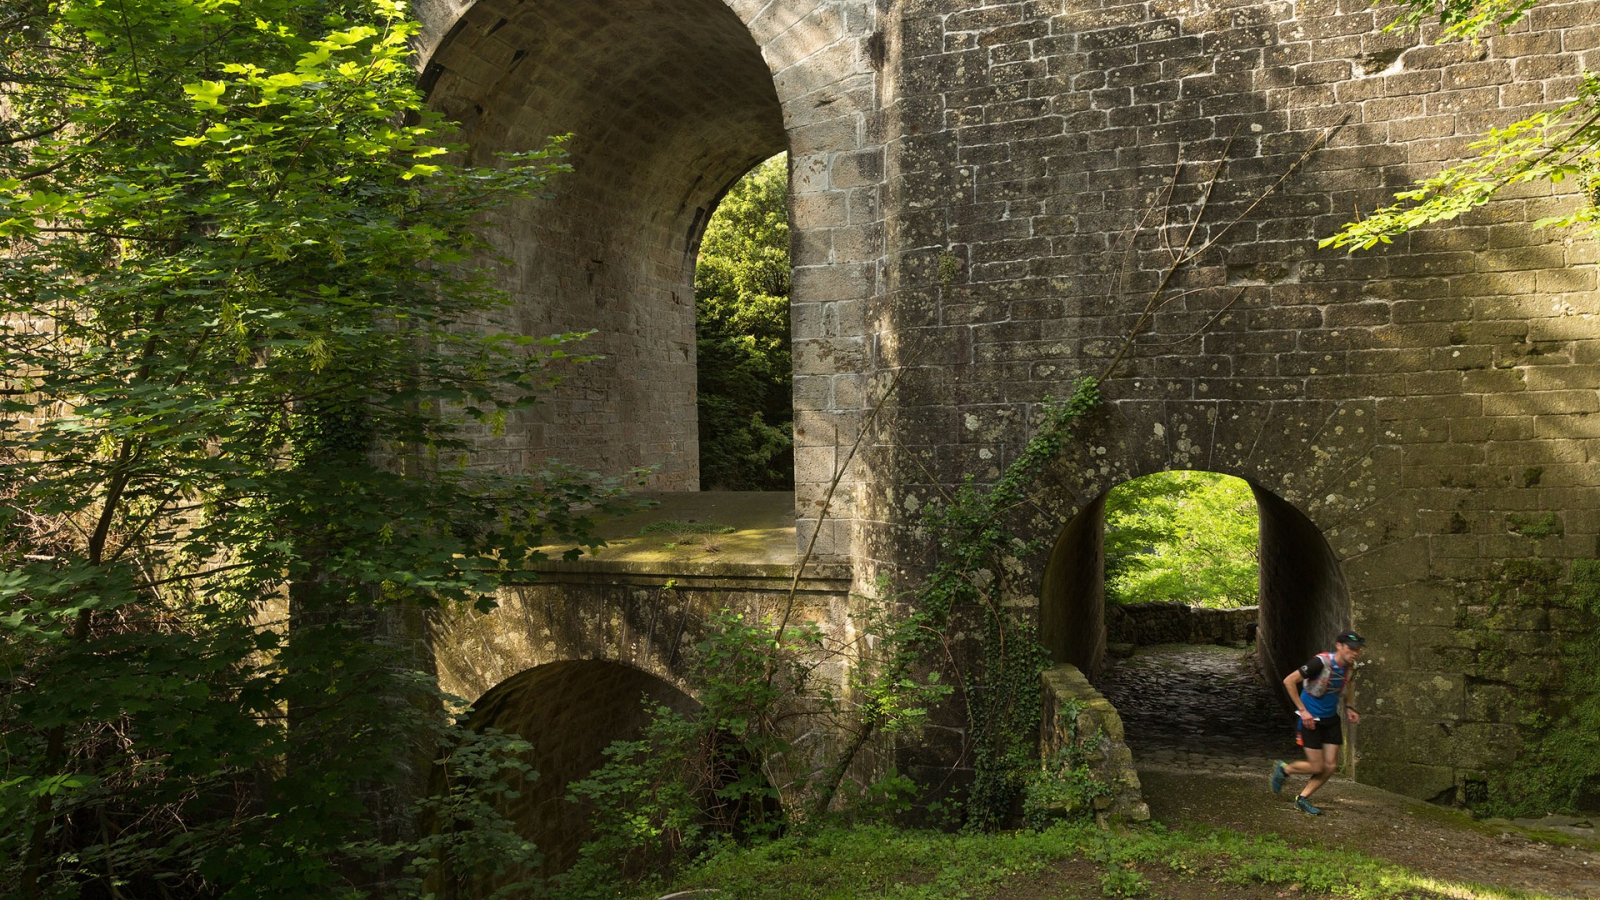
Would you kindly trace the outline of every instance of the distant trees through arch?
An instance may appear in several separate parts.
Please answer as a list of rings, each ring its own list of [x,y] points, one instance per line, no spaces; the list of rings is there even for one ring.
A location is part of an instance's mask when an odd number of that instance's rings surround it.
[[[1174,601],[1193,606],[1229,608],[1257,605],[1259,570],[1257,502],[1248,483],[1238,478],[1204,471],[1166,471],[1120,483],[1108,493],[1105,508],[1105,590],[1108,603]]]
[[[1239,553],[1252,529],[1242,497],[1249,495],[1256,519],[1258,665],[1269,682],[1281,678],[1350,624],[1350,598],[1338,561],[1318,527],[1292,504],[1257,483],[1243,481],[1245,494],[1233,486],[1209,495],[1217,477],[1208,473],[1170,472],[1135,480],[1099,495],[1064,525],[1045,569],[1040,592],[1040,637],[1055,661],[1073,664],[1095,679],[1100,673],[1106,648],[1106,604],[1115,601],[1114,591],[1165,591],[1171,600],[1208,595],[1246,597],[1250,564]],[[1217,523],[1210,532],[1177,541],[1184,518],[1204,525],[1210,516]],[[1233,560],[1212,565],[1210,556],[1227,545],[1236,548]],[[1120,522],[1115,533],[1107,525]]]
[[[789,180],[787,152],[763,161],[734,183],[720,200],[701,239],[695,277],[698,425],[702,490],[793,490],[793,371],[790,322]]]

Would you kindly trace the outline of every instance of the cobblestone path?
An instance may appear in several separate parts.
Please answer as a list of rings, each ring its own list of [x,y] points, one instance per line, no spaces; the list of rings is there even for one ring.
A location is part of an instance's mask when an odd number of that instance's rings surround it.
[[[1227,647],[1192,645],[1141,646],[1132,658],[1111,661],[1095,686],[1119,709],[1128,742],[1140,764],[1155,763],[1208,766],[1227,761],[1244,768],[1260,768],[1273,757],[1298,758],[1292,739],[1293,720],[1268,689],[1257,681],[1247,667],[1247,651]]]

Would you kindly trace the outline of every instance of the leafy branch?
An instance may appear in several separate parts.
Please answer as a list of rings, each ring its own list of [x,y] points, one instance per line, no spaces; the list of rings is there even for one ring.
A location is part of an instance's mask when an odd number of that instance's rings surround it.
[[[1443,171],[1394,196],[1401,202],[1378,209],[1365,218],[1345,225],[1338,234],[1322,239],[1318,246],[1365,250],[1427,224],[1451,220],[1494,199],[1503,190],[1527,182],[1544,181],[1558,184],[1572,177],[1581,184],[1582,202],[1569,214],[1542,218],[1533,223],[1535,227],[1574,226],[1593,234],[1600,226],[1600,107],[1600,77],[1591,72],[1585,76],[1576,98],[1554,110],[1536,113],[1505,128],[1492,128],[1485,138],[1469,146],[1477,157]]]

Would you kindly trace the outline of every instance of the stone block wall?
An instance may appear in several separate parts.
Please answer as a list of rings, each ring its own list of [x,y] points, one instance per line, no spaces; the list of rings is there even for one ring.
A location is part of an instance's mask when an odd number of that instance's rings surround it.
[[[699,489],[693,279],[700,235],[725,190],[756,163],[783,150],[791,153],[797,509],[806,537],[819,519],[821,499],[844,458],[836,449],[853,438],[871,386],[865,370],[861,307],[877,287],[883,243],[881,122],[871,0],[673,0],[652,4],[427,0],[417,6],[425,28],[417,43],[430,104],[461,125],[471,162],[495,165],[496,154],[539,149],[551,135],[568,134],[572,173],[554,181],[549,199],[510,207],[493,222],[495,250],[510,262],[500,281],[515,303],[505,325],[526,334],[594,331],[572,351],[600,357],[569,369],[540,408],[479,441],[488,464],[529,469],[555,459],[612,476],[646,466],[648,487],[658,490]],[[843,553],[854,493],[848,481],[837,494],[818,551]]]
[[[1258,608],[1217,609],[1191,606],[1176,602],[1147,602],[1127,604],[1107,604],[1106,609],[1106,636],[1109,643],[1144,645],[1172,643],[1187,644],[1228,644],[1254,640]]]
[[[1594,242],[1532,227],[1536,219],[1572,209],[1578,198],[1543,185],[1522,186],[1486,209],[1358,256],[1317,248],[1317,241],[1409,182],[1461,157],[1482,131],[1573,97],[1582,68],[1600,68],[1600,37],[1589,2],[1540,3],[1510,32],[1478,44],[1435,44],[1438,32],[1382,33],[1386,13],[1361,2],[1034,0],[973,5],[911,0],[892,5],[888,40],[895,120],[887,158],[890,259],[885,295],[868,309],[878,371],[907,370],[870,461],[856,553],[864,569],[892,571],[928,558],[916,511],[967,475],[990,481],[1016,456],[1047,397],[1065,397],[1077,377],[1104,375],[1105,407],[1079,431],[1080,443],[1038,483],[1034,507],[1007,522],[1019,539],[1050,543],[1072,516],[1118,482],[1165,469],[1198,468],[1239,476],[1303,514],[1327,542],[1355,625],[1370,637],[1359,701],[1365,719],[1358,777],[1426,797],[1457,789],[1490,770],[1480,745],[1441,736],[1469,731],[1500,759],[1517,751],[1517,734],[1488,721],[1468,697],[1481,674],[1473,657],[1432,652],[1451,643],[1470,604],[1465,585],[1506,559],[1576,560],[1595,556],[1600,494],[1600,331]],[[1011,570],[1012,603],[1039,604],[1040,556],[1022,555]]]
[[[1517,734],[1485,713],[1489,657],[1468,638],[1478,586],[1510,560],[1547,560],[1559,570],[1595,556],[1600,520],[1600,337],[1595,242],[1532,227],[1538,219],[1571,209],[1577,198],[1541,184],[1521,186],[1487,208],[1356,257],[1317,248],[1317,239],[1465,153],[1483,130],[1571,98],[1582,70],[1600,68],[1592,0],[1544,0],[1508,32],[1477,44],[1436,44],[1437,32],[1382,33],[1387,14],[1359,0],[672,0],[656,5],[425,0],[422,54],[437,106],[462,121],[474,156],[535,146],[551,131],[576,131],[576,171],[553,201],[508,211],[498,223],[521,328],[597,327],[607,361],[572,379],[544,413],[485,441],[502,465],[531,465],[553,455],[609,471],[653,462],[659,487],[693,489],[691,267],[698,231],[722,190],[756,160],[787,145],[793,166],[797,514],[801,544],[851,564],[856,591],[873,592],[881,574],[907,581],[933,557],[918,514],[968,477],[989,482],[1015,457],[1049,398],[1068,395],[1078,377],[1104,376],[1105,403],[1006,525],[1021,542],[1050,547],[1069,520],[1118,482],[1165,469],[1198,468],[1244,477],[1273,516],[1306,520],[1272,559],[1276,579],[1315,569],[1322,612],[1281,619],[1314,631],[1295,640],[1325,644],[1338,611],[1368,636],[1359,778],[1429,796],[1461,788],[1517,749]],[[1014,607],[1039,608],[1046,554],[1020,551],[1003,574]],[[1507,655],[1532,667],[1558,634],[1552,620],[1504,629]],[[826,518],[821,500],[851,459]]]

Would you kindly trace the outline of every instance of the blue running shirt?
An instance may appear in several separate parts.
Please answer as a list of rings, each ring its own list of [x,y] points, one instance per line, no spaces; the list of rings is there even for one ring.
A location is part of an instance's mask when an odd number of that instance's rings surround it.
[[[1300,700],[1315,719],[1331,718],[1337,716],[1339,695],[1344,685],[1347,675],[1347,669],[1334,662],[1328,690],[1320,697],[1311,696],[1302,686]],[[1307,683],[1315,680],[1321,676],[1324,667],[1322,657],[1316,656],[1298,670]]]

